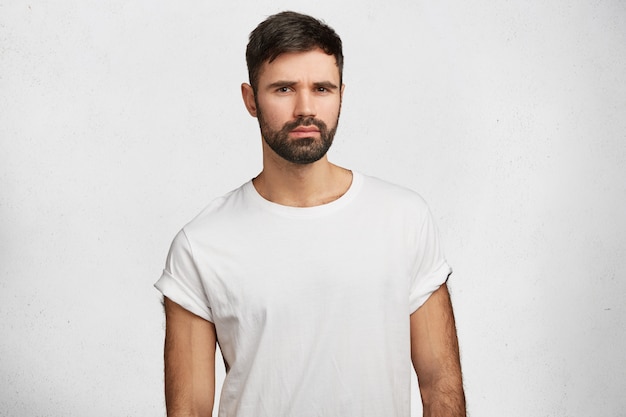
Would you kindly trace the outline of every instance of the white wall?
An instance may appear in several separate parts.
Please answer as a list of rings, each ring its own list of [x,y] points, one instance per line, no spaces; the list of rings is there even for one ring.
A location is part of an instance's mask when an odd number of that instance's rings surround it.
[[[620,0],[495,2],[491,1],[337,1],[175,2],[103,0],[48,2],[0,1],[0,416],[164,416],[162,393],[162,351],[163,321],[158,293],[153,289],[173,235],[209,201],[255,175],[260,167],[260,141],[255,120],[247,116],[239,97],[239,84],[246,79],[244,52],[248,32],[267,15],[289,8],[325,18],[344,38],[347,86],[339,132],[330,158],[337,163],[415,188],[429,201],[439,223],[449,260],[456,270],[450,283],[456,308],[470,414],[474,416],[625,416],[626,314],[624,306],[626,254],[626,7]]]

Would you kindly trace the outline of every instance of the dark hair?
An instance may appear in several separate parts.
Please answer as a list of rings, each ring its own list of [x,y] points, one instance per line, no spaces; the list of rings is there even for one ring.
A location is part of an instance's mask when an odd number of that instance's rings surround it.
[[[249,40],[246,50],[246,58],[249,76],[249,81],[255,92],[257,88],[260,69],[264,62],[271,62],[283,53],[294,52],[306,52],[318,48],[322,49],[327,55],[334,55],[341,79],[342,79],[343,65],[342,40],[333,29],[321,21],[310,16],[290,11],[285,11],[269,17],[261,23],[250,33]]]

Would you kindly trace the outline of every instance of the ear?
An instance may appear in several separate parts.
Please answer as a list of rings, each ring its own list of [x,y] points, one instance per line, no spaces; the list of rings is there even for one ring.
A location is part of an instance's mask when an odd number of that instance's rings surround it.
[[[241,87],[242,97],[246,108],[249,113],[252,117],[257,117],[257,110],[254,92],[252,86],[246,83],[242,83]]]
[[[340,99],[343,99],[343,96],[345,88],[346,87],[345,84],[343,84],[341,85],[340,94]]]

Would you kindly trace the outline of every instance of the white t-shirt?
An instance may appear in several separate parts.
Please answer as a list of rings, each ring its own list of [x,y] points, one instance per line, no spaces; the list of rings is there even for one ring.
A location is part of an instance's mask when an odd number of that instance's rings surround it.
[[[355,172],[349,190],[340,198],[328,204],[306,208],[287,207],[270,202],[259,195],[251,182],[215,200],[181,231],[173,241],[163,274],[155,285],[165,296],[197,315],[214,323],[220,348],[229,368],[223,386],[219,408],[219,417],[408,417],[410,413],[410,338],[409,317],[447,278],[451,271],[439,246],[437,231],[425,202],[414,192]]]

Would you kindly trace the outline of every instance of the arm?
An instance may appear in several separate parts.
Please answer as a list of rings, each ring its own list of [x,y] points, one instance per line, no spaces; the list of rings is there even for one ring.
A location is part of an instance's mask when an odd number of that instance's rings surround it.
[[[164,356],[165,366],[165,392],[167,412],[167,417],[211,417],[213,408],[215,385],[215,368],[216,334],[214,324],[197,316],[165,297],[166,330]]]
[[[424,417],[466,417],[465,400],[463,388],[457,337],[452,306],[445,282],[439,289],[435,291],[423,305],[410,316],[411,336],[411,355],[414,368],[418,376],[418,380],[423,403]]]

